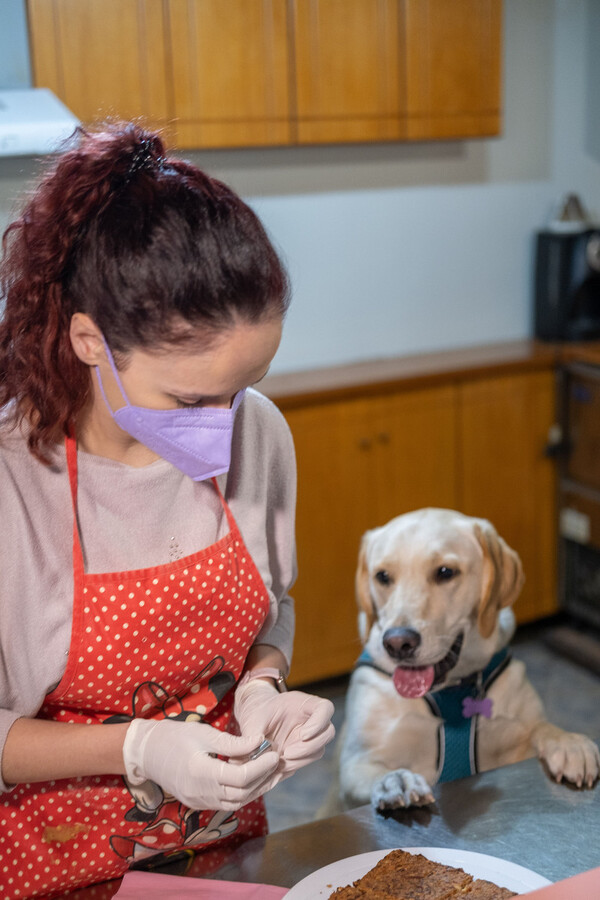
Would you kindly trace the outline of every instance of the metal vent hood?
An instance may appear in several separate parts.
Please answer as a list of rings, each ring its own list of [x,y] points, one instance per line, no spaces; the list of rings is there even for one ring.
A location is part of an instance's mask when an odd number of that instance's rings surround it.
[[[0,157],[49,154],[56,151],[63,140],[72,134],[79,121],[48,88],[0,89]]]

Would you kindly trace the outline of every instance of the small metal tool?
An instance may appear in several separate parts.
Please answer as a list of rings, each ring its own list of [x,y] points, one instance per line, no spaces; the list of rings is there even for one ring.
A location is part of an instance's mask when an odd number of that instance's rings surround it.
[[[250,754],[249,759],[252,760],[256,759],[271,747],[271,742],[266,739]]]

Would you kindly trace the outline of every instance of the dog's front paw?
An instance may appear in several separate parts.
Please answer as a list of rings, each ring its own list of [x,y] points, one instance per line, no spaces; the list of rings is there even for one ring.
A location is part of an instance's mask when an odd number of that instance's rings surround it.
[[[372,805],[380,811],[393,809],[404,808],[411,806],[424,806],[435,802],[431,788],[422,776],[407,769],[399,769],[388,773],[374,784],[371,793]]]
[[[558,732],[546,736],[538,748],[538,754],[556,781],[568,781],[580,787],[586,786],[591,788],[600,775],[600,752],[596,744],[584,735],[566,732]]]

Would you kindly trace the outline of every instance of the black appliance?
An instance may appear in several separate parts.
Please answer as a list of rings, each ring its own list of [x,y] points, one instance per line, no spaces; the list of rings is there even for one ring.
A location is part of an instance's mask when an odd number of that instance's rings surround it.
[[[600,338],[600,229],[587,228],[580,231],[562,233],[549,230],[539,232],[536,238],[534,332],[536,337],[544,340],[563,341],[582,341]]]
[[[559,460],[559,579],[560,605],[563,611],[596,628],[600,628],[600,366],[573,364],[564,367],[559,373],[563,439]]]

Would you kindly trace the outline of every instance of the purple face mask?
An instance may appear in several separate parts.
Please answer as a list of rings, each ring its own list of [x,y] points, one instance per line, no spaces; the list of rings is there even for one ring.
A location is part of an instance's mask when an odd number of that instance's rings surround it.
[[[112,410],[105,394],[99,369],[95,367],[101,392],[105,403],[114,420],[123,430],[196,481],[205,480],[228,471],[230,466],[233,425],[236,412],[246,391],[242,390],[235,395],[231,408],[227,409],[205,407],[184,409],[157,410],[131,405],[121,383],[110,349],[104,340],[107,356],[117,383],[126,405],[116,411]]]

